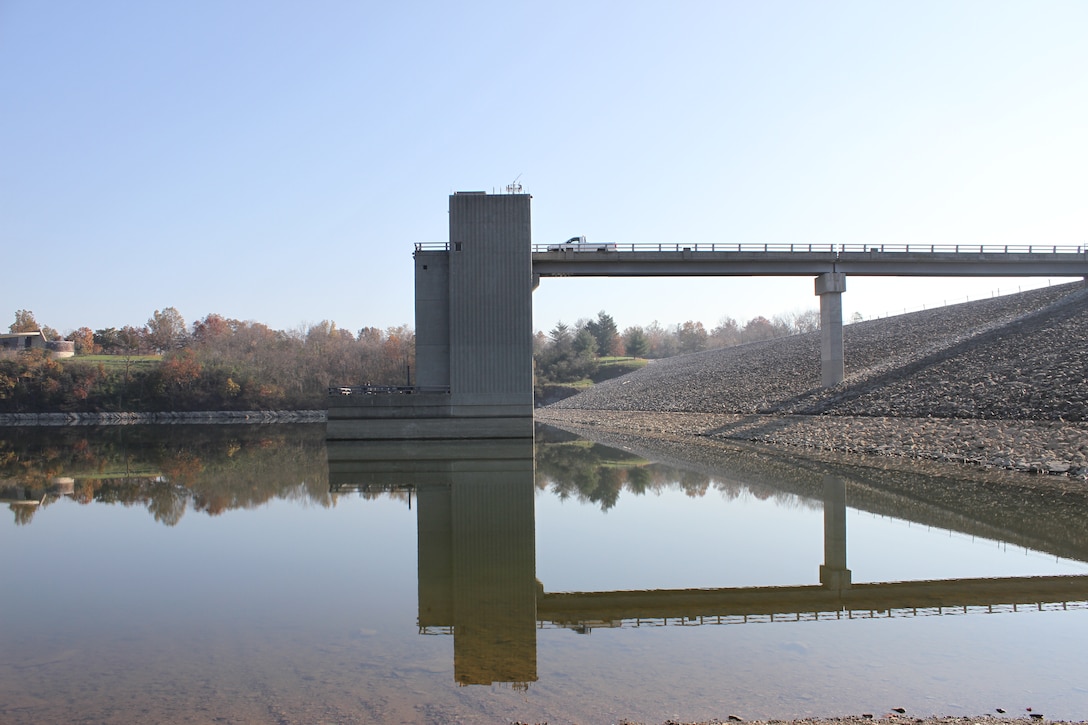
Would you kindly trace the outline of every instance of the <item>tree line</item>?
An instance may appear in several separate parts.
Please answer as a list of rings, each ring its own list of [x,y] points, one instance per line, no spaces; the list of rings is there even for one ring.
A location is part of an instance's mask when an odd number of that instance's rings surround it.
[[[713,329],[707,330],[702,322],[692,320],[666,327],[655,321],[646,326],[632,326],[620,331],[611,315],[601,310],[596,318],[580,320],[572,326],[559,322],[549,333],[537,332],[534,343],[534,354],[538,383],[565,383],[592,377],[597,371],[601,358],[615,356],[656,359],[817,331],[821,322],[818,310],[807,310],[775,316],[772,320],[758,316],[741,325],[732,317],[724,317]]]
[[[323,409],[330,385],[411,385],[415,378],[415,332],[407,325],[385,328],[365,327],[353,332],[328,320],[287,331],[211,313],[189,325],[175,307],[154,311],[144,325],[97,329],[81,327],[63,336],[74,343],[75,358],[56,360],[45,350],[26,350],[0,358],[0,412],[74,412]],[[656,323],[619,330],[613,318],[605,311],[569,326],[560,321],[549,333],[537,332],[533,341],[537,384],[562,383],[592,378],[604,357],[659,358],[818,330],[819,314],[814,310],[772,318],[757,317],[742,325],[727,317],[710,330],[694,320],[667,327]],[[9,333],[41,331],[49,340],[62,338],[54,328],[39,324],[30,310],[18,310]]]
[[[73,331],[65,338],[74,342],[76,357],[65,360],[54,359],[46,350],[27,350],[0,360],[0,412],[70,412],[317,409],[324,407],[329,385],[405,384],[413,374],[415,362],[414,330],[405,325],[381,329],[367,326],[354,333],[327,320],[291,331],[273,329],[261,323],[231,319],[212,313],[188,326],[176,308],[157,309],[144,325],[94,330],[84,327]],[[54,331],[37,323],[31,311],[19,310],[9,332]]]

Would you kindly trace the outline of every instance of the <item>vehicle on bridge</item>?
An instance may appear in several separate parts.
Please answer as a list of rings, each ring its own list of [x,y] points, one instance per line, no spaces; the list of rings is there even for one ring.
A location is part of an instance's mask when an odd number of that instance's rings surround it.
[[[552,245],[548,245],[547,251],[616,251],[617,247],[615,243],[600,242],[601,243],[589,243],[585,236],[574,236],[562,244]]]

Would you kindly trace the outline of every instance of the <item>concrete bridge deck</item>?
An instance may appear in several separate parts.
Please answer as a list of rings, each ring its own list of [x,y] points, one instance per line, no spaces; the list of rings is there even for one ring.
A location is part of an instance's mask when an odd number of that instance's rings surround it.
[[[864,276],[950,276],[961,277],[1028,276],[1066,277],[1088,276],[1088,247],[1052,245],[822,244],[732,244],[714,243],[624,244],[603,242],[575,249],[557,245],[532,245],[532,268],[535,275],[542,277],[609,276],[816,276],[833,272]],[[449,243],[416,243],[416,251],[447,251]]]
[[[1088,248],[1050,245],[891,245],[719,244],[607,244],[595,250],[567,249],[535,245],[532,252],[533,274],[542,277],[606,276],[813,276],[831,273],[870,276],[950,276],[961,277],[1028,276],[1068,277],[1088,275]]]

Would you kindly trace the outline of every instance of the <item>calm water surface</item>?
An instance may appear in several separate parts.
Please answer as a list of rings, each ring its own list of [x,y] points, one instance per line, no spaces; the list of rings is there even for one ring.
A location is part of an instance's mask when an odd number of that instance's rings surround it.
[[[797,461],[754,449],[705,449],[689,454],[627,440],[607,448],[552,429],[539,429],[535,446],[325,446],[322,426],[0,430],[0,492],[7,518],[0,525],[0,723],[72,722],[433,723],[465,722],[610,723],[621,720],[794,718],[906,709],[911,715],[1041,712],[1050,719],[1088,718],[1088,510],[1083,496],[1045,490],[1023,492],[984,479],[960,480]]]

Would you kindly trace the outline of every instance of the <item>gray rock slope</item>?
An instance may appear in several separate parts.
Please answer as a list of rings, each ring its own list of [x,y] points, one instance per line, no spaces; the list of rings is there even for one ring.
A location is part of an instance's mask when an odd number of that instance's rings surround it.
[[[1088,290],[1081,281],[1012,295],[849,325],[843,329],[847,380],[832,389],[821,388],[818,332],[656,361],[641,370],[601,384],[549,407],[559,409],[708,413],[821,414],[825,415],[1088,421]]]

